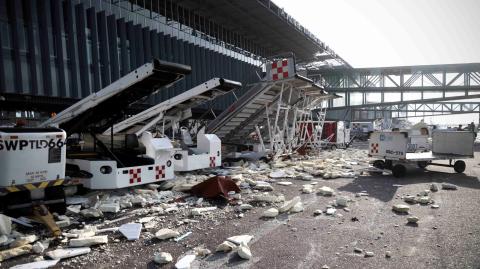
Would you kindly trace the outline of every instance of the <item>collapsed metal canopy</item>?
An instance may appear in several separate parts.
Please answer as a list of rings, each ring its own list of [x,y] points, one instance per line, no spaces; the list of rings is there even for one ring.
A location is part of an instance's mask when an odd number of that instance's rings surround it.
[[[123,116],[125,111],[130,105],[147,97],[162,88],[168,88],[191,72],[190,66],[161,61],[155,59],[150,63],[146,63],[98,92],[92,94],[69,107],[41,125],[42,126],[58,125],[68,133],[72,133],[88,131],[94,124],[99,132],[103,131]]]

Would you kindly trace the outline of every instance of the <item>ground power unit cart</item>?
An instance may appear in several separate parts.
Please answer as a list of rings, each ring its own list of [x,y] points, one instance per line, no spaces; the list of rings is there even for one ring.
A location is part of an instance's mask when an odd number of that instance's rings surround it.
[[[374,167],[382,169],[391,169],[394,177],[402,177],[406,175],[408,165],[414,164],[423,169],[430,165],[453,167],[456,173],[463,173],[467,165],[460,159],[474,158],[474,133],[465,131],[436,131],[432,133],[432,150],[425,152],[408,152],[409,142],[408,132],[375,132],[371,133],[369,141],[369,156],[378,159],[374,161]],[[448,160],[449,164],[437,163],[433,161]]]

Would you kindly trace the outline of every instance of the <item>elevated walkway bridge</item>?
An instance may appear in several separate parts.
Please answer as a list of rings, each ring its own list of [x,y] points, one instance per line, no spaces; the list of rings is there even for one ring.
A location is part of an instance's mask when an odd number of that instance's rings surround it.
[[[329,101],[327,118],[354,120],[371,120],[384,117],[411,117],[469,113],[479,113],[480,94],[480,63],[470,63],[466,64],[429,65],[411,66],[367,68],[329,67],[307,70],[308,77],[309,77],[324,87],[328,92],[337,94],[343,97]]]

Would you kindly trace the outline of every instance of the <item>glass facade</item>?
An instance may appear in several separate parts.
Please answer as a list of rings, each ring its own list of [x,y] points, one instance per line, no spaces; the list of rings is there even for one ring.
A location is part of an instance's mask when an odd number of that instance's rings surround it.
[[[222,28],[219,24],[203,19],[191,11],[169,3],[157,12],[141,8],[128,1],[42,0],[0,0],[0,93],[51,97],[56,98],[79,99],[99,90],[153,58],[185,64],[192,66],[192,74],[172,88],[161,92],[149,99],[149,103],[156,103],[174,96],[214,77],[222,77],[242,82],[245,85],[256,82],[261,71],[261,57],[253,52],[261,53],[262,49],[244,38]],[[229,95],[216,99],[213,109],[222,110],[234,101],[234,97]],[[173,13],[165,12],[165,7],[178,10]],[[184,14],[172,19],[172,14]],[[236,92],[237,96],[241,95],[245,90]],[[166,1],[152,1],[159,4]]]

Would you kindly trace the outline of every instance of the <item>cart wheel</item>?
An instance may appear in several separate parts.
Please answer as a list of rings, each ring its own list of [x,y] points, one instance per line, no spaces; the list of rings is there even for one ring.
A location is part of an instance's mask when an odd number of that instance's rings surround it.
[[[50,187],[45,189],[45,201],[46,205],[51,212],[55,212],[59,214],[65,214],[66,210],[66,206],[65,193],[63,186],[53,186],[55,187]]]
[[[382,160],[376,160],[373,162],[373,166],[376,168],[381,169],[385,169],[385,162]]]
[[[387,169],[391,170],[393,166],[393,164],[392,160],[386,160],[385,163],[385,169]]]
[[[393,176],[398,178],[403,177],[406,175],[406,168],[405,166],[401,164],[398,164],[394,166],[392,170]]]
[[[332,145],[331,148],[331,150],[336,150],[337,148],[337,146],[336,145]]]
[[[455,172],[459,173],[463,173],[465,171],[466,165],[464,161],[460,160],[459,160],[454,163],[454,168]]]
[[[422,169],[424,169],[428,166],[428,162],[426,161],[418,161],[417,164],[418,167]]]

